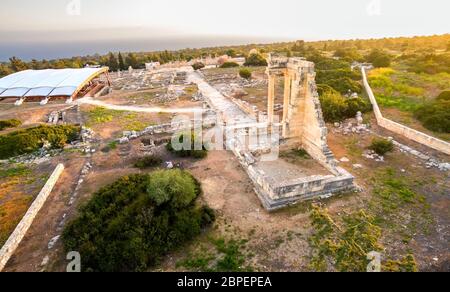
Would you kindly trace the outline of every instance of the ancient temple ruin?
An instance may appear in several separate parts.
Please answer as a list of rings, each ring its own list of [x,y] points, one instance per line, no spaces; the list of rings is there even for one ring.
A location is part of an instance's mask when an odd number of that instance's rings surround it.
[[[281,121],[282,127],[282,137],[285,139],[296,139],[313,158],[319,161],[323,164],[333,168],[335,164],[334,156],[329,149],[327,143],[327,128],[323,118],[318,94],[315,79],[314,63],[305,60],[301,58],[290,58],[271,55],[268,61],[269,65],[267,71],[269,80],[268,101],[268,122],[273,124],[274,116],[275,84],[278,77],[284,77],[284,93],[283,116]]]
[[[327,144],[327,128],[323,118],[319,97],[315,81],[314,63],[301,58],[290,58],[271,55],[268,61],[267,73],[269,80],[267,120],[266,120],[268,128],[281,128],[281,140],[288,141],[301,145],[315,161],[323,167],[322,169],[316,167],[297,168],[281,159],[274,161],[265,161],[260,158],[257,153],[250,151],[241,143],[233,141],[232,149],[254,184],[254,189],[266,209],[270,211],[285,207],[306,200],[331,196],[337,193],[351,191],[355,189],[353,176],[345,170],[337,166],[337,163]],[[274,115],[275,87],[278,77],[285,77],[283,115],[280,124]]]

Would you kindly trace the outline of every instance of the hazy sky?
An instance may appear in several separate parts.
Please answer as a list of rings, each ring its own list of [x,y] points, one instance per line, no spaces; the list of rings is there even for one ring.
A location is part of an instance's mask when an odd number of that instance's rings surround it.
[[[375,38],[389,36],[406,36],[450,33],[450,1],[444,0],[270,0],[87,0],[1,0],[0,19],[0,36],[2,44],[6,41],[15,45],[26,45],[30,43],[116,40],[133,39],[175,39],[181,37],[235,38],[248,37],[282,40],[304,39],[308,40],[362,38]],[[196,45],[187,43],[186,47]]]

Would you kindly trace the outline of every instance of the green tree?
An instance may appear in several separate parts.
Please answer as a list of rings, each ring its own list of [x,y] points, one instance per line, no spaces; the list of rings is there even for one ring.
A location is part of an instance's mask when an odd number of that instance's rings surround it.
[[[118,70],[119,69],[119,65],[116,58],[112,52],[110,52],[109,55],[108,64],[108,68],[109,66],[110,71],[114,72]]]
[[[2,64],[0,64],[0,77],[3,77],[11,74],[14,73],[12,69],[9,67]]]
[[[161,257],[199,235],[203,229],[209,227],[215,219],[214,211],[205,206],[199,206],[196,200],[201,193],[201,187],[194,177],[185,171],[177,170],[154,171],[150,174],[125,176],[114,183],[101,189],[93,195],[91,200],[81,208],[78,217],[67,225],[62,235],[63,243],[66,251],[78,250],[83,258],[83,271],[115,272],[146,271],[157,263]]]
[[[130,66],[135,69],[139,68],[139,63],[138,63],[136,55],[132,53],[129,53],[126,59],[126,62],[127,66]]]
[[[374,67],[379,68],[385,67],[389,67],[391,63],[391,56],[382,50],[375,49],[371,51],[371,52],[366,58],[367,61],[373,64]]]
[[[233,49],[229,49],[227,50],[226,50],[225,54],[233,58],[237,56],[235,55],[237,55],[235,50]]]
[[[119,64],[118,65],[120,70],[122,70],[122,71],[127,69],[122,55],[119,51],[118,60]]]
[[[252,53],[247,59],[244,65],[245,66],[249,67],[254,66],[267,66],[268,64],[266,60],[261,54],[257,53]]]
[[[27,64],[20,59],[15,56],[9,59],[10,63],[10,65],[11,69],[15,72],[24,71],[22,70],[27,70],[28,68]]]
[[[302,53],[305,51],[305,42],[303,40],[299,40],[298,42],[297,40],[291,49],[292,51]]]

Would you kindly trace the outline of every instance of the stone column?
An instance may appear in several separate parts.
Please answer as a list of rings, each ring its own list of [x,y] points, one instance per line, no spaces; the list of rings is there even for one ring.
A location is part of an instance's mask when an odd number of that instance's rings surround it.
[[[287,138],[288,133],[287,132],[287,121],[289,112],[289,108],[291,97],[291,77],[288,71],[286,71],[284,76],[285,80],[284,87],[284,93],[283,114],[283,118],[282,122],[283,126],[283,138]]]
[[[269,124],[273,124],[274,118],[274,112],[275,94],[275,90],[276,78],[275,74],[272,74],[268,73],[269,80],[268,85],[268,108],[267,112],[268,118],[268,122]]]

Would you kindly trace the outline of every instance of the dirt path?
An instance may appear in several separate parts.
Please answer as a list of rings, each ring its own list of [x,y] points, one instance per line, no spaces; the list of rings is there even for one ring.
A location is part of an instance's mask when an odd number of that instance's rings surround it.
[[[85,104],[98,106],[113,110],[122,111],[136,112],[147,113],[191,113],[198,112],[202,113],[204,109],[198,108],[172,108],[150,107],[128,106],[110,104],[99,100],[94,100],[90,97],[86,97],[75,101],[79,104]]]

